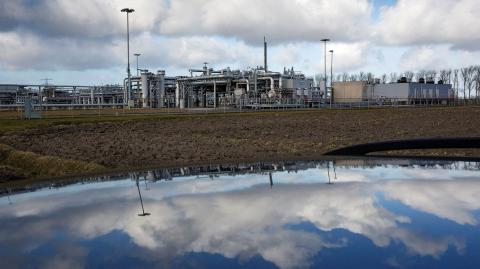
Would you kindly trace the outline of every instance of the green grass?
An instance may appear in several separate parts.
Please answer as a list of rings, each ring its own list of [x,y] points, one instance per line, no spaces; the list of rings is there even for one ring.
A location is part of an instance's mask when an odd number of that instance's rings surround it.
[[[50,156],[43,156],[32,152],[20,151],[4,144],[0,144],[0,171],[7,173],[4,175],[0,174],[0,182],[5,182],[11,179],[32,178],[37,178],[60,177],[77,174],[82,174],[99,173],[105,171],[104,167],[97,164],[80,161],[64,159]]]

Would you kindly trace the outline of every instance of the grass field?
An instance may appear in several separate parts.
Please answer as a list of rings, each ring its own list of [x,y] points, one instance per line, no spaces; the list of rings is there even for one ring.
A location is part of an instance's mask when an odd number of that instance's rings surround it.
[[[38,120],[12,120],[0,112],[0,143],[14,151],[29,155],[33,159],[45,157],[39,166],[20,164],[27,162],[20,158],[8,160],[0,154],[0,175],[5,184],[14,179],[48,178],[81,174],[82,168],[87,172],[152,167],[246,161],[317,158],[329,150],[349,145],[375,141],[407,138],[430,137],[480,136],[480,107],[458,107],[454,108],[402,108],[351,110],[312,110],[239,113],[210,113],[180,114],[172,112],[150,111],[132,111],[122,114],[85,115],[82,111],[73,111],[74,117],[57,115]],[[478,150],[436,150],[428,153],[440,156],[480,156]],[[78,162],[76,166],[58,165],[61,161]],[[92,171],[81,167],[95,167]]]

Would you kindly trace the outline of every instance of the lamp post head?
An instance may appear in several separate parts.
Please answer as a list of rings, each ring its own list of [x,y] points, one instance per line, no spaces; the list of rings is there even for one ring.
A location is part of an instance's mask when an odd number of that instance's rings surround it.
[[[131,13],[135,11],[134,9],[126,8],[125,8],[120,11],[122,12]]]
[[[321,39],[322,42],[326,42],[330,41],[330,39]]]
[[[328,51],[331,53],[332,53],[335,51],[333,50]]]
[[[137,57],[141,55],[142,54],[136,53],[135,52],[134,56],[138,56]]]

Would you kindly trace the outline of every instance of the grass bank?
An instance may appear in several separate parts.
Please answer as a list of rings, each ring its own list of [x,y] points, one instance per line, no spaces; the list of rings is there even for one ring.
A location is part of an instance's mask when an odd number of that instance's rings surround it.
[[[7,183],[13,180],[30,179],[44,179],[56,177],[60,177],[75,174],[98,173],[105,171],[105,167],[91,162],[86,162],[61,158],[52,156],[44,156],[31,152],[15,150],[14,148],[0,143],[0,183]]]

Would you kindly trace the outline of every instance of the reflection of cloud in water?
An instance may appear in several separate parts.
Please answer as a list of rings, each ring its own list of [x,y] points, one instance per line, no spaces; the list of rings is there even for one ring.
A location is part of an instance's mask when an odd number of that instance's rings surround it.
[[[399,227],[398,223],[411,221],[406,217],[393,214],[381,206],[375,198],[375,192],[384,192],[386,198],[398,200],[414,208],[461,223],[475,224],[476,220],[470,212],[478,209],[480,200],[475,194],[480,190],[479,185],[473,181],[444,181],[440,182],[406,181],[392,181],[368,183],[345,183],[334,185],[317,184],[276,186],[272,191],[265,191],[265,185],[234,192],[203,195],[184,195],[169,197],[174,188],[178,188],[177,193],[187,193],[185,184],[200,184],[192,188],[196,191],[209,188],[200,185],[219,186],[230,181],[199,182],[168,182],[168,192],[153,185],[151,190],[145,193],[145,206],[152,215],[146,218],[139,218],[136,214],[140,211],[134,186],[128,189],[116,188],[112,190],[72,193],[67,196],[61,194],[45,199],[36,200],[29,203],[15,204],[0,211],[1,216],[7,216],[14,212],[29,209],[27,214],[17,215],[39,220],[28,222],[18,222],[16,229],[29,232],[19,236],[6,229],[1,232],[5,241],[31,240],[34,235],[43,235],[38,240],[46,240],[49,232],[59,227],[71,233],[75,238],[92,239],[115,230],[121,230],[128,234],[136,244],[154,250],[164,258],[170,258],[188,251],[218,253],[230,258],[237,257],[247,259],[257,254],[283,268],[309,264],[309,260],[322,248],[341,247],[344,241],[332,242],[324,239],[320,234],[306,231],[289,229],[287,224],[311,222],[319,229],[326,231],[342,228],[367,237],[380,247],[388,246],[392,240],[404,243],[411,253],[439,257],[451,244],[462,249],[461,241],[452,237],[434,238]],[[60,257],[58,262],[68,262],[67,257]]]
[[[323,248],[343,247],[349,242],[339,239],[326,239],[321,233],[289,228],[289,224],[311,223],[321,230],[328,231],[341,228],[368,238],[378,247],[385,247],[394,242],[402,242],[412,254],[440,257],[452,244],[460,251],[464,246],[462,239],[447,235],[433,237],[410,229],[401,223],[410,223],[410,218],[389,212],[376,198],[376,193],[383,193],[385,198],[399,201],[412,208],[463,224],[477,224],[472,212],[480,208],[480,196],[474,195],[480,191],[480,184],[472,180],[442,181],[379,181],[364,182],[367,171],[346,172],[337,170],[340,181],[349,176],[363,182],[350,182],[332,185],[314,184],[311,178],[302,178],[302,174],[297,174],[297,181],[309,184],[276,185],[271,191],[267,185],[268,175],[252,176],[239,179],[160,182],[150,186],[151,190],[143,193],[146,210],[153,214],[145,218],[137,217],[140,210],[137,191],[133,181],[130,188],[116,187],[86,191],[53,194],[49,197],[42,197],[0,208],[0,218],[5,219],[6,227],[0,231],[0,243],[23,249],[27,240],[30,250],[53,237],[56,230],[65,230],[76,239],[91,239],[118,230],[127,233],[137,245],[151,250],[158,259],[167,260],[187,252],[204,252],[221,254],[226,257],[248,259],[258,254],[282,268],[289,268],[309,265],[313,256]],[[69,253],[63,253],[51,261],[64,264],[79,257],[68,257]],[[292,174],[287,174],[284,179],[274,173],[274,180],[293,181]],[[10,219],[13,215],[22,219]]]
[[[404,204],[418,210],[425,212],[462,224],[476,225],[479,222],[471,212],[480,209],[480,182],[477,180],[466,180],[458,181],[438,181],[434,183],[431,181],[416,181],[388,182],[382,185],[381,191],[384,192],[386,197],[391,199],[398,200]]]

